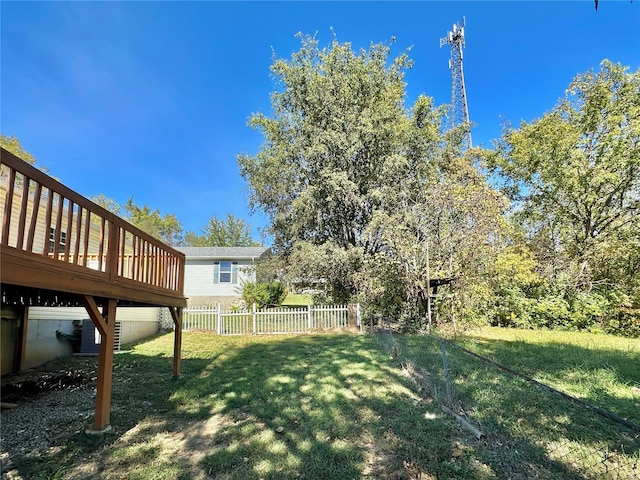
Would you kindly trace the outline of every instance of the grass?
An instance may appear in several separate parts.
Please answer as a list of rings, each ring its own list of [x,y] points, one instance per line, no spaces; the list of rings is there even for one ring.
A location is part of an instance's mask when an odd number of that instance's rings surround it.
[[[92,438],[81,432],[75,433],[60,447],[44,455],[16,459],[17,470],[24,479],[54,467],[65,469],[62,478],[139,479],[250,479],[485,478],[482,465],[469,458],[457,456],[460,432],[435,404],[423,401],[387,354],[380,350],[371,336],[339,335],[284,337],[247,336],[227,337],[188,332],[183,339],[183,375],[175,381],[171,377],[172,334],[136,345],[115,357],[111,423],[114,433]],[[70,359],[79,368],[92,368],[88,359]]]
[[[457,343],[537,380],[640,425],[640,340],[627,338],[578,332],[559,332],[555,331],[485,328],[468,334]]]
[[[395,337],[399,349],[394,350],[386,337],[359,335],[251,336],[226,337],[186,331],[183,341],[183,374],[178,380],[171,377],[172,334],[167,334],[129,347],[115,357],[111,424],[114,432],[100,437],[88,436],[75,426],[61,444],[42,455],[27,455],[13,461],[22,478],[99,479],[371,479],[433,479],[606,478],[599,470],[582,465],[601,462],[601,450],[623,466],[617,478],[627,478],[634,474],[628,462],[638,461],[638,441],[594,416],[543,392],[452,349],[448,353],[454,395],[474,423],[482,428],[487,438],[478,441],[443,411],[437,401],[446,395],[440,379],[442,360],[439,343],[425,337]],[[559,368],[549,360],[530,360],[544,344],[560,349],[564,342],[535,344],[528,352],[526,339],[502,339],[489,329],[464,338],[465,344],[508,364],[517,356],[522,365],[536,364],[536,371],[550,375]],[[632,368],[618,370],[620,389],[636,380],[634,348],[615,344],[597,351],[586,349],[585,356],[602,356],[613,369],[631,359]],[[70,358],[70,367],[95,371],[95,359]],[[413,369],[434,382],[416,385],[409,375]],[[580,378],[581,367],[574,367],[574,376],[555,374],[565,382]],[[525,344],[508,356],[513,341]],[[610,339],[597,337],[594,343],[603,346]],[[621,454],[621,442],[631,450]],[[588,382],[588,374],[575,383]]]
[[[485,433],[487,441],[503,447],[481,453],[480,460],[496,469],[499,464],[527,478],[635,478],[640,472],[640,443],[638,433],[574,404],[557,395],[534,386],[522,379],[502,371],[452,347],[446,349],[452,404]],[[637,385],[640,363],[637,344],[633,341],[600,335],[585,335],[516,330],[483,329],[456,339],[456,343],[563,391],[581,396],[583,400],[638,423],[638,404],[640,397]],[[397,348],[404,363],[419,373],[424,380],[424,388],[444,402],[449,402],[443,369],[442,344],[429,337],[394,337]]]
[[[304,294],[288,293],[287,296],[283,302],[281,306],[302,306],[306,307],[308,305],[313,305],[313,295]]]

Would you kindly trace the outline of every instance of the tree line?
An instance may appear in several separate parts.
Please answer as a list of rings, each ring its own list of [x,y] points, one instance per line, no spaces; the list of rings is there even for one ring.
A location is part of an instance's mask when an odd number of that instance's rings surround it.
[[[639,336],[640,328],[640,73],[605,59],[597,69],[577,75],[556,107],[535,120],[507,127],[492,148],[463,149],[463,139],[470,125],[446,128],[447,107],[435,105],[432,98],[421,94],[412,105],[406,105],[405,73],[413,64],[407,53],[391,57],[391,41],[357,51],[335,39],[322,49],[315,37],[300,35],[301,48],[288,59],[275,59],[270,70],[276,83],[269,115],[259,112],[251,116],[248,124],[265,138],[257,154],[238,155],[241,174],[249,184],[251,209],[263,211],[270,219],[268,230],[273,240],[272,250],[279,262],[278,272],[316,284],[327,301],[360,301],[367,314],[398,318],[406,329],[422,329],[430,322],[590,329]],[[433,300],[434,279],[444,285]]]
[[[361,302],[365,315],[397,318],[406,330],[422,330],[434,324],[465,326],[486,324],[535,328],[585,329],[640,337],[640,72],[605,59],[597,68],[577,74],[556,106],[536,119],[505,128],[491,148],[464,149],[463,140],[471,125],[448,128],[447,106],[437,106],[430,96],[420,95],[412,105],[407,105],[404,75],[414,64],[406,52],[392,58],[392,41],[357,50],[335,39],[322,49],[315,37],[299,34],[301,48],[288,59],[275,58],[270,70],[277,86],[271,97],[271,113],[253,113],[248,124],[262,134],[264,141],[256,154],[238,154],[238,165],[249,186],[251,210],[267,214],[271,253],[259,272],[260,280],[305,283],[315,291],[319,301]],[[122,206],[101,194],[93,200],[171,245],[228,246],[254,245],[249,224],[229,214],[224,220],[213,216],[199,233],[185,232],[175,216],[135,204],[132,197]],[[13,137],[2,137],[3,146],[20,147]],[[434,284],[442,285],[434,297]]]

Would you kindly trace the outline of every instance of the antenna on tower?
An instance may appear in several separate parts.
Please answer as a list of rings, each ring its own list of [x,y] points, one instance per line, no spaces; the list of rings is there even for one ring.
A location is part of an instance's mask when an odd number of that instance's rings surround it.
[[[465,24],[465,18],[463,17],[462,22],[453,25],[452,30],[448,32],[447,36],[440,39],[440,47],[446,45],[450,45],[450,54],[449,67],[452,73],[452,95],[450,109],[450,127],[452,128],[463,123],[468,129],[463,142],[463,148],[471,148],[472,144],[467,101],[466,94],[463,71],[463,48],[465,45],[464,30]]]

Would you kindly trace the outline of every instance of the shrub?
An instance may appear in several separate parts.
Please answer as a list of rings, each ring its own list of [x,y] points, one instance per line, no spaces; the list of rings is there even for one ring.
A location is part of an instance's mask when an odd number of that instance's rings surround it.
[[[286,298],[287,292],[283,285],[279,282],[270,282],[266,283],[245,283],[243,287],[243,298],[248,307],[254,303],[259,308],[276,305],[281,305],[285,298]]]

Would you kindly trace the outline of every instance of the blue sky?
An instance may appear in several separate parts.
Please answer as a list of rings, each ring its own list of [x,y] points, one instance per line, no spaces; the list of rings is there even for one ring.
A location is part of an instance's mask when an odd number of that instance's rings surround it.
[[[288,58],[301,47],[295,33],[315,34],[323,47],[332,40],[331,27],[340,42],[351,42],[355,49],[394,38],[393,57],[408,49],[415,64],[406,74],[408,108],[421,93],[434,97],[436,104],[449,103],[451,94],[448,47],[439,48],[439,41],[455,23],[466,17],[465,79],[471,120],[477,124],[473,131],[474,145],[491,146],[491,140],[500,136],[504,119],[514,124],[539,117],[554,106],[576,74],[596,67],[605,57],[635,70],[640,67],[640,2],[601,0],[597,13],[591,0],[566,2],[337,2],[1,2],[0,126],[2,134],[15,136],[55,177],[84,196],[103,194],[123,204],[133,195],[135,203],[177,215],[186,230],[199,232],[213,214],[223,218],[228,213],[243,218],[256,229],[266,224],[263,215],[250,215],[245,181],[240,177],[236,159],[239,153],[257,153],[263,138],[245,125],[252,112],[270,113],[269,93],[276,89],[269,72],[273,56]]]

